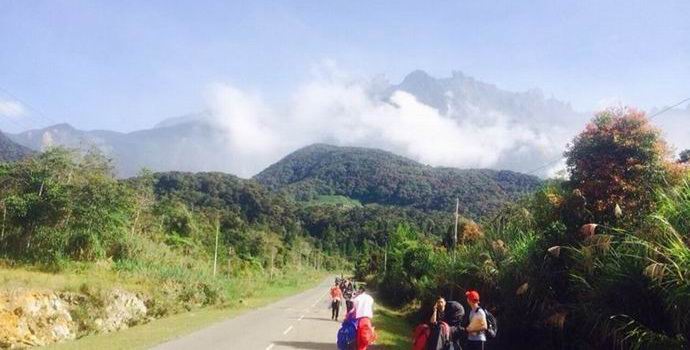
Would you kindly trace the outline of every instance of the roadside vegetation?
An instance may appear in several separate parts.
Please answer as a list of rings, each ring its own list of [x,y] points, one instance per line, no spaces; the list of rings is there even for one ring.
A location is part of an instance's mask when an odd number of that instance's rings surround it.
[[[324,252],[317,241],[299,227],[292,204],[265,191],[256,183],[221,174],[143,174],[135,179],[119,180],[114,177],[109,161],[97,153],[78,154],[57,148],[0,166],[0,275],[4,290],[47,290],[65,294],[64,300],[76,300],[70,312],[77,325],[76,336],[81,337],[101,330],[99,323],[112,290],[122,289],[135,295],[146,304],[146,319],[138,319],[136,323],[206,307],[242,307],[247,301],[262,298],[276,290],[291,290],[312,283],[315,276],[323,276],[318,272],[349,265],[336,255]]]
[[[491,342],[493,349],[687,349],[690,345],[690,227],[690,178],[687,167],[681,162],[672,160],[658,130],[653,128],[643,114],[631,109],[614,109],[598,114],[581,134],[575,138],[566,153],[569,179],[551,181],[533,195],[507,207],[496,215],[487,217],[477,223],[460,220],[458,244],[402,224],[388,233],[386,250],[371,250],[367,264],[358,264],[358,275],[373,277],[382,298],[397,305],[422,305],[412,322],[422,322],[420,317],[438,295],[464,302],[465,290],[472,288],[481,291],[483,304],[497,316],[500,326],[499,337]]]
[[[244,312],[269,304],[282,298],[319,284],[327,274],[314,271],[305,273],[305,271],[284,271],[280,279],[271,280],[267,278],[257,279],[240,279],[228,282],[237,287],[227,296],[228,303],[201,308],[164,317],[138,326],[107,334],[91,334],[74,341],[55,344],[46,348],[52,350],[67,350],[90,349],[112,350],[123,349],[133,350],[138,349],[148,349],[153,346],[195,331],[228,318],[236,316]]]

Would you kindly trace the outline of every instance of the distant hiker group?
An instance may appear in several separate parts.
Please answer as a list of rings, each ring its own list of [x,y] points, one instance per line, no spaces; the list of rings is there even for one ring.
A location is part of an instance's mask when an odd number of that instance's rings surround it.
[[[332,315],[332,319],[337,321],[340,307],[340,300],[344,298],[346,306],[346,314],[340,329],[337,335],[337,346],[339,350],[364,350],[376,340],[376,335],[375,330],[372,324],[374,300],[372,296],[367,293],[364,286],[360,286],[355,294],[353,282],[351,280],[337,278],[334,284],[330,291]]]
[[[497,323],[495,317],[489,312],[480,306],[480,296],[477,291],[471,290],[466,293],[467,302],[470,311],[466,318],[465,310],[462,304],[456,301],[447,301],[441,297],[437,299],[428,321],[417,326],[413,333],[413,350],[462,350],[463,343],[466,350],[484,350],[486,339],[495,337],[497,332]]]
[[[330,292],[332,316],[331,315],[332,320],[338,320],[339,314],[340,309],[342,304],[342,300],[346,301],[345,302],[346,310],[346,314],[352,310],[353,306],[354,287],[353,282],[349,280],[344,278],[336,278],[334,285],[331,287]]]

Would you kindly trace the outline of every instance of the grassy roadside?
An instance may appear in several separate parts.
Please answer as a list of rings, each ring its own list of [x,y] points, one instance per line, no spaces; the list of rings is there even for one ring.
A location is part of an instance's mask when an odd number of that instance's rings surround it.
[[[252,287],[241,294],[241,299],[228,303],[222,307],[213,307],[182,313],[159,319],[125,330],[113,333],[86,336],[75,341],[52,345],[45,348],[52,350],[87,349],[145,349],[170,339],[195,331],[213,323],[242,313],[278,300],[284,297],[315,286],[328,275],[324,272],[301,272],[298,279],[296,276],[271,282],[265,281],[258,281],[254,282],[246,281],[242,285]],[[24,271],[1,270],[0,277],[6,281],[11,279],[23,286],[31,286],[43,282],[43,288],[61,287],[69,289],[80,284],[84,277],[75,274],[61,275],[46,274]],[[107,280],[105,284],[110,284],[115,282]]]
[[[379,304],[375,307],[374,323],[378,337],[376,349],[397,350],[406,350],[411,348],[411,341],[412,327],[406,319],[404,312]]]

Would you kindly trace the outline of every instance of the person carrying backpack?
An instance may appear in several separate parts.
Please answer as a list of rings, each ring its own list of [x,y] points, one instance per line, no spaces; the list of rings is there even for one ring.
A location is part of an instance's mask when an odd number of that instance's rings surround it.
[[[488,328],[487,321],[487,316],[484,310],[480,306],[480,296],[478,292],[473,290],[466,292],[467,301],[470,307],[469,319],[469,323],[465,329],[468,335],[467,350],[484,350],[484,345],[487,339],[485,334]]]
[[[450,349],[455,350],[462,350],[460,343],[465,328],[461,324],[465,314],[465,310],[461,303],[454,301],[447,301],[444,312],[443,321],[448,325],[450,333]]]
[[[435,304],[428,323],[421,324],[415,328],[413,335],[413,350],[462,350],[460,344],[461,332],[465,329],[460,325],[465,314],[464,307],[458,302],[454,301],[446,302],[444,298],[439,297]]]
[[[450,350],[450,330],[448,324],[443,319],[446,306],[445,298],[439,297],[434,306],[429,322],[429,336],[424,350]]]
[[[346,315],[341,327],[338,332],[337,337],[337,346],[338,350],[357,350],[357,321],[354,312],[351,312]]]
[[[376,340],[377,336],[371,321],[373,317],[373,311],[374,299],[367,293],[364,286],[360,286],[359,293],[353,300],[353,312],[357,322],[357,350],[365,350]]]
[[[332,316],[332,320],[333,320],[337,321],[338,319],[341,300],[343,296],[343,295],[338,283],[336,283],[332,286],[330,290],[331,302]]]
[[[353,305],[352,298],[353,298],[354,290],[352,282],[348,280],[347,282],[346,280],[345,288],[342,289],[343,295],[345,300],[346,308],[346,312],[348,313],[353,309]]]

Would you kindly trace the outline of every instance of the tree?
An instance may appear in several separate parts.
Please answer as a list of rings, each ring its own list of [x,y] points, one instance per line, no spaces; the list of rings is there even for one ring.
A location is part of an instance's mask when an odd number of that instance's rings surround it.
[[[616,218],[615,212],[617,204],[622,210],[624,220],[637,220],[652,209],[655,190],[661,187],[666,183],[669,173],[668,150],[665,143],[661,138],[659,130],[651,125],[643,112],[630,108],[612,108],[598,114],[574,140],[565,153],[568,168],[571,174],[570,182],[573,188],[578,190],[586,200],[586,209],[592,213],[593,219],[601,223],[613,222]]]

